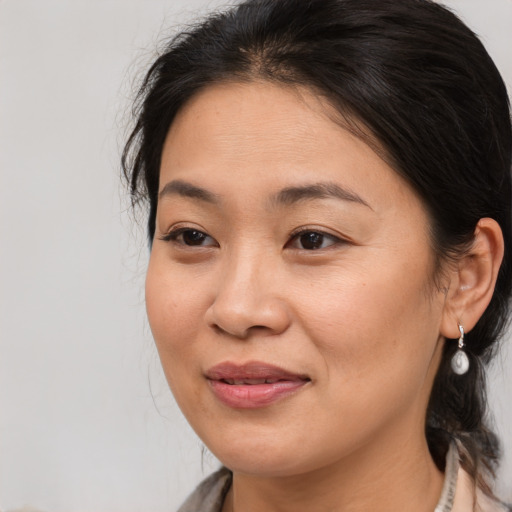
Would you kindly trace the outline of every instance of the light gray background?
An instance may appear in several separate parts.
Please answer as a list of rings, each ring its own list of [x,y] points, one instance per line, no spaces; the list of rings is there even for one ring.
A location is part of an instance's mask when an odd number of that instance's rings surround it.
[[[5,512],[25,508],[51,512],[96,511],[173,511],[199,480],[217,464],[210,455],[202,455],[201,443],[190,431],[168,393],[146,323],[143,302],[143,280],[147,255],[143,229],[134,225],[126,211],[127,204],[119,184],[119,147],[126,130],[133,79],[152,60],[158,41],[169,29],[222,2],[155,0],[0,0],[0,439],[0,511]],[[448,1],[481,36],[512,89],[512,0],[452,0]],[[510,492],[512,480],[512,354],[508,350],[491,378],[492,400],[507,453],[500,484]]]

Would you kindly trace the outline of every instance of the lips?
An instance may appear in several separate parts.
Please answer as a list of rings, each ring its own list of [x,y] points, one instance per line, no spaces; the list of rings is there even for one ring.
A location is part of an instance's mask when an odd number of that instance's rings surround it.
[[[224,379],[220,379],[224,382],[231,385],[254,385],[269,384],[277,382],[282,379],[273,379],[269,378],[265,379],[259,379],[243,378],[235,379],[228,378]]]
[[[249,409],[264,407],[295,393],[305,386],[310,380],[307,375],[293,373],[275,366],[260,362],[251,362],[241,365],[229,362],[225,362],[215,366],[208,370],[205,375],[215,396],[224,404],[234,408]]]

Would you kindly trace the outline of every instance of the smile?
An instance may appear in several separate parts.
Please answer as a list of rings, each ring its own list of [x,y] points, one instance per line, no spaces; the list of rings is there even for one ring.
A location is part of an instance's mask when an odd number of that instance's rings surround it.
[[[252,362],[241,365],[229,362],[215,366],[207,371],[205,375],[216,398],[229,407],[240,409],[254,409],[264,407],[274,403],[296,392],[310,381],[308,376],[296,374],[268,364],[259,362]]]

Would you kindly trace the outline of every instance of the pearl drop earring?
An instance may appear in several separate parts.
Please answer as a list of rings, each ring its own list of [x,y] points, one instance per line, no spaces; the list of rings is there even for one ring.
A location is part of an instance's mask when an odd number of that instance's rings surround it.
[[[459,323],[458,328],[459,326],[460,336],[458,342],[458,349],[453,356],[451,360],[451,367],[454,373],[458,375],[463,375],[468,371],[470,364],[469,359],[467,355],[464,350],[464,331],[463,327]]]

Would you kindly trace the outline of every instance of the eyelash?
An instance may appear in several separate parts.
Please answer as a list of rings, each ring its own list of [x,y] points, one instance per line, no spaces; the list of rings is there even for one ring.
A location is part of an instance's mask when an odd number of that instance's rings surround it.
[[[290,247],[294,241],[298,240],[302,236],[306,234],[319,235],[324,239],[322,240],[329,239],[334,242],[325,247],[320,247],[311,249],[301,248],[295,248],[301,250],[305,250],[309,252],[322,249],[326,249],[332,246],[337,245],[349,243],[347,241],[340,238],[336,236],[326,232],[320,229],[306,227],[300,229],[296,231],[291,234],[290,239],[284,247]]]
[[[309,252],[328,248],[332,246],[346,244],[349,242],[336,236],[321,230],[308,227],[304,227],[292,233],[289,240],[285,245],[285,248],[301,250]],[[184,247],[218,247],[217,242],[205,232],[191,227],[178,227],[159,237],[160,240],[177,244]],[[320,241],[322,246],[326,239],[333,241],[324,247],[294,247],[293,244],[306,234],[316,235],[317,239],[313,238],[309,241],[314,244]],[[201,243],[195,244],[186,243],[182,236],[188,233],[194,233],[199,236],[198,241],[201,242],[209,238],[216,243],[205,245]]]
[[[180,241],[178,238],[188,232],[192,233],[196,233],[202,235],[206,238],[214,239],[199,229],[195,229],[190,227],[181,227],[179,228],[171,229],[169,232],[157,238],[163,241],[169,242],[173,242],[187,247],[200,247],[202,245],[186,244],[184,240]]]

